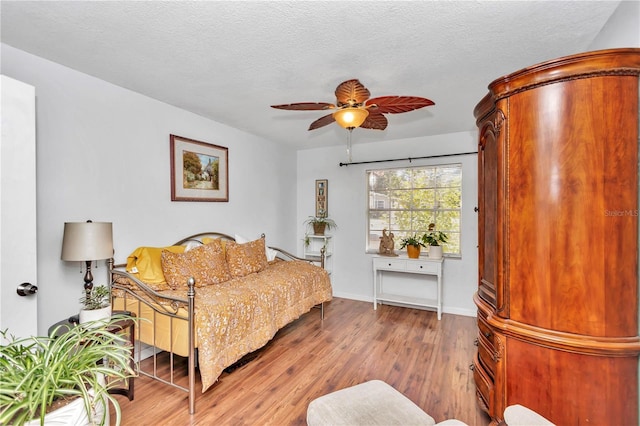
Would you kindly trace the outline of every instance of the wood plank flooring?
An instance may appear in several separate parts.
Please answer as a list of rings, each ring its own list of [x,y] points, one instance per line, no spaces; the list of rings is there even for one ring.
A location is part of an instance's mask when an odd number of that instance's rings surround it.
[[[189,416],[187,394],[145,377],[136,378],[134,402],[118,396],[123,415],[123,425],[305,425],[307,404],[312,400],[327,393],[372,379],[380,379],[395,387],[438,421],[455,418],[473,426],[487,426],[490,419],[477,407],[472,373],[469,368],[476,350],[473,342],[477,334],[475,318],[444,314],[439,322],[435,312],[385,305],[374,311],[371,303],[336,298],[325,306],[325,320],[321,322],[319,309],[315,309],[279,331],[271,342],[260,351],[255,359],[229,373],[223,373],[218,382],[203,394],[198,376],[196,413]],[[177,357],[173,367],[186,371],[186,359]],[[168,369],[168,357],[164,355],[158,369]]]

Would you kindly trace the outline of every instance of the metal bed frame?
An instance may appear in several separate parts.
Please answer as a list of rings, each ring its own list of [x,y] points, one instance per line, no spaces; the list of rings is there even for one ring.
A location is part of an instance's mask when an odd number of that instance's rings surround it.
[[[136,350],[137,359],[136,368],[138,373],[188,393],[189,397],[189,414],[195,414],[195,374],[197,355],[197,349],[195,345],[195,323],[194,319],[195,305],[195,281],[193,277],[188,280],[188,287],[185,298],[180,298],[163,295],[153,289],[125,271],[126,264],[115,264],[113,259],[108,259],[109,277],[112,289],[120,291],[123,295],[125,309],[129,300],[134,300],[140,313],[141,305],[145,305],[153,310],[154,325],[153,334],[153,366],[151,371],[144,371],[140,365],[142,350],[141,338],[140,333],[136,333],[139,343]],[[173,324],[178,320],[187,322],[188,330],[188,388],[178,384],[174,379]],[[170,340],[169,358],[170,362],[169,379],[162,378],[158,374],[158,359],[157,354],[163,350],[156,347],[156,320],[158,314],[169,318]],[[235,241],[235,238],[223,233],[215,232],[203,232],[187,237],[172,245],[183,245],[191,241],[201,243],[201,238],[206,237],[220,238],[227,240]],[[303,259],[277,247],[268,247],[277,251],[277,257],[283,260],[299,260],[311,263],[318,262],[318,260]],[[121,285],[115,281],[117,276],[125,277],[139,287],[134,291],[128,286]],[[324,268],[325,255],[323,247],[320,256],[320,267]],[[324,319],[324,304],[320,304],[321,319]],[[187,311],[186,316],[180,312],[181,308]]]

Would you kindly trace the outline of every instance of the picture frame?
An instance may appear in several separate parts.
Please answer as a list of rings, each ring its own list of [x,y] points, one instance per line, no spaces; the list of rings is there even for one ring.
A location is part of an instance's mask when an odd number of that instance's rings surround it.
[[[171,134],[170,139],[171,194],[171,201],[223,202],[229,202],[228,148]]]
[[[326,218],[328,215],[328,179],[320,179],[315,181],[315,202],[316,210],[315,217]]]

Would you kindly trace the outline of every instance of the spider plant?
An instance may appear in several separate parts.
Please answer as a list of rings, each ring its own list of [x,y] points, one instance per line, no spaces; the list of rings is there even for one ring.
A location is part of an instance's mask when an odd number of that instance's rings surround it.
[[[128,340],[122,335],[112,332],[114,323],[129,317],[115,315],[107,323],[101,323],[97,326],[90,323],[78,325],[57,337],[32,337],[17,339],[9,336],[7,331],[0,332],[0,337],[4,343],[0,348],[0,424],[21,425],[33,419],[40,419],[40,425],[44,424],[46,414],[54,402],[82,397],[88,418],[92,418],[91,414],[95,405],[102,404],[108,414],[108,401],[112,403],[115,409],[117,426],[121,420],[121,412],[118,401],[107,392],[121,380],[133,377],[135,373],[130,367],[131,351],[126,347]],[[102,419],[97,419],[101,424],[105,423],[105,414]],[[109,377],[110,381],[105,381],[104,377]]]

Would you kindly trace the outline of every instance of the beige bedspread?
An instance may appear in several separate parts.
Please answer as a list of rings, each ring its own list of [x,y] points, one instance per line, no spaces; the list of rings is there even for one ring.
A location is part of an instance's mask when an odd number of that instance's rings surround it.
[[[226,367],[231,365],[243,356],[264,346],[275,334],[281,328],[310,310],[314,306],[332,299],[332,291],[328,273],[323,269],[301,261],[279,261],[272,263],[263,271],[221,283],[196,289],[195,315],[196,333],[199,354],[198,358],[203,392],[213,384]],[[184,291],[169,290],[161,293],[184,298]]]

